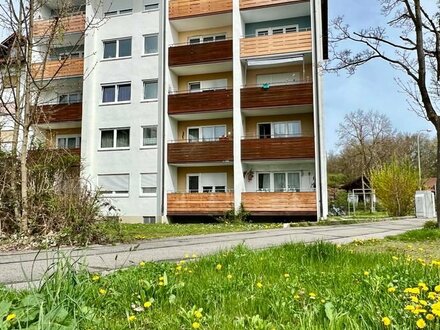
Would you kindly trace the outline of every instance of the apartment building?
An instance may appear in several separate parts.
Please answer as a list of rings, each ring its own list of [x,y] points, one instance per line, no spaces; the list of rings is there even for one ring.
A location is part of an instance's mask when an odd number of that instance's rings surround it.
[[[300,217],[323,218],[327,217],[326,174],[323,130],[321,76],[318,68],[326,53],[326,0],[313,0],[108,0],[103,1],[78,1],[65,23],[66,33],[53,50],[45,69],[56,76],[42,103],[48,110],[37,126],[40,132],[54,148],[66,148],[81,154],[83,165],[82,176],[103,193],[119,211],[124,221],[145,223],[215,217],[242,206],[254,217],[268,217],[282,219]],[[55,0],[52,7],[49,2],[40,12],[36,24],[42,32],[55,16],[58,4]]]

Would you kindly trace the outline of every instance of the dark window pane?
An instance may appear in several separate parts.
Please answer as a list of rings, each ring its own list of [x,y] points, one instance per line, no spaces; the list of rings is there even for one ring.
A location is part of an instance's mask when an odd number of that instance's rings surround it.
[[[123,39],[119,40],[119,57],[131,56],[131,42],[132,44],[131,38],[129,39]]]
[[[188,180],[188,189],[190,193],[197,193],[199,190],[199,177],[197,176],[190,176]]]
[[[108,42],[104,42],[104,58],[115,58],[116,56],[116,41],[106,41]]]
[[[149,82],[144,82],[144,98],[145,100],[152,99],[157,99],[158,89],[158,85],[157,81],[147,81]]]
[[[118,148],[129,147],[129,142],[130,144],[129,137],[130,133],[129,129],[119,129],[121,130],[117,130],[117,134],[116,147]]]
[[[143,130],[143,145],[145,146],[152,145],[156,145],[157,143],[157,127],[144,127]]]
[[[114,131],[112,130],[107,130],[105,131],[101,131],[101,148],[113,148],[113,139]]]
[[[158,36],[156,35],[154,36],[145,36],[144,39],[144,53],[147,54],[151,54],[158,53]]]
[[[123,101],[130,101],[131,97],[131,84],[126,84],[122,85],[118,85],[118,101],[122,102]]]
[[[103,86],[103,97],[102,102],[104,103],[111,102],[115,102],[115,86]]]

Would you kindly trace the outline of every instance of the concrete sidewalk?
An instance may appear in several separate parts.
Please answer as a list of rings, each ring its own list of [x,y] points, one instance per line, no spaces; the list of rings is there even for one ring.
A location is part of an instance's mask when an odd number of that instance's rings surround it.
[[[37,282],[41,279],[45,272],[57,259],[60,255],[59,251],[64,254],[87,265],[91,272],[104,272],[137,264],[141,261],[169,261],[180,260],[187,254],[208,255],[223,249],[229,249],[243,243],[253,249],[265,248],[292,242],[302,242],[327,241],[341,244],[350,242],[356,239],[382,238],[386,236],[394,235],[422,227],[426,220],[410,218],[406,219],[347,225],[301,227],[256,231],[190,236],[151,240],[135,244],[124,244],[113,246],[93,246],[83,249],[61,249],[57,251],[44,251],[40,252],[32,251],[0,253],[0,283],[14,287],[21,288],[26,287],[28,282]]]

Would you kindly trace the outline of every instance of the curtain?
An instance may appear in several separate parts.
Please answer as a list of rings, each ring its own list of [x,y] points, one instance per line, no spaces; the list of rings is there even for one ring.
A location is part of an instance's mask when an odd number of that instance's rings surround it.
[[[215,138],[218,139],[219,137],[226,136],[226,127],[224,126],[215,126],[215,131],[214,135],[215,133]]]
[[[277,137],[285,137],[286,135],[286,127],[285,123],[275,123],[273,124],[274,132],[274,136]]]
[[[144,127],[143,130],[143,145],[145,146],[152,145],[156,145],[157,143],[157,127]]]
[[[189,141],[198,141],[199,139],[199,129],[197,128],[195,129],[189,129],[188,132],[188,137]]]
[[[285,173],[274,173],[274,191],[277,192],[284,192],[286,189],[286,177]]]
[[[124,85],[119,85],[118,88],[118,101],[130,101],[131,97],[131,84],[126,84]]]
[[[116,56],[116,41],[111,41],[107,42],[104,42],[104,58],[115,58]]]
[[[204,141],[211,141],[215,139],[214,133],[215,135],[214,127],[203,127],[202,130],[202,137]]]
[[[107,131],[101,131],[101,148],[113,148],[113,144],[114,132],[113,130],[109,130]]]
[[[270,174],[268,173],[259,173],[258,176],[258,190],[261,191],[269,192],[270,190]]]
[[[157,99],[158,89],[158,85],[157,81],[150,81],[148,82],[144,82],[144,98],[145,100],[152,99]]]
[[[144,53],[147,54],[151,54],[158,53],[158,36],[156,35],[152,35],[150,36],[145,36],[144,39]]]
[[[117,134],[116,145],[117,148],[124,147],[129,147],[129,142],[130,144],[129,137],[129,129],[124,129],[122,130],[117,130]]]
[[[298,173],[288,173],[288,191],[300,191],[300,174]]]
[[[290,136],[300,136],[301,134],[301,127],[299,122],[288,122],[287,125],[287,135]]]
[[[103,98],[102,102],[104,103],[109,102],[114,102],[115,100],[115,86],[104,86],[103,89]]]

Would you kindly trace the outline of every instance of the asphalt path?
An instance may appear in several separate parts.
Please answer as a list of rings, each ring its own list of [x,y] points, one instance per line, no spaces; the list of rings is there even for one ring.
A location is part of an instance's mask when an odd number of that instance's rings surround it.
[[[78,267],[83,266],[88,268],[90,272],[97,272],[104,273],[135,265],[142,261],[175,261],[180,260],[187,254],[207,255],[243,244],[253,249],[260,249],[289,243],[302,242],[308,243],[318,241],[325,241],[342,244],[358,239],[382,238],[386,236],[394,235],[422,227],[427,219],[406,218],[408,219],[391,220],[369,223],[345,225],[301,227],[218,234],[199,235],[150,240],[132,244],[121,244],[113,246],[101,246],[97,245],[79,249],[66,248],[56,250],[38,251],[0,252],[0,283],[16,288],[26,288],[30,284],[37,285],[47,272],[50,267],[61,257],[68,256],[74,261]]]

